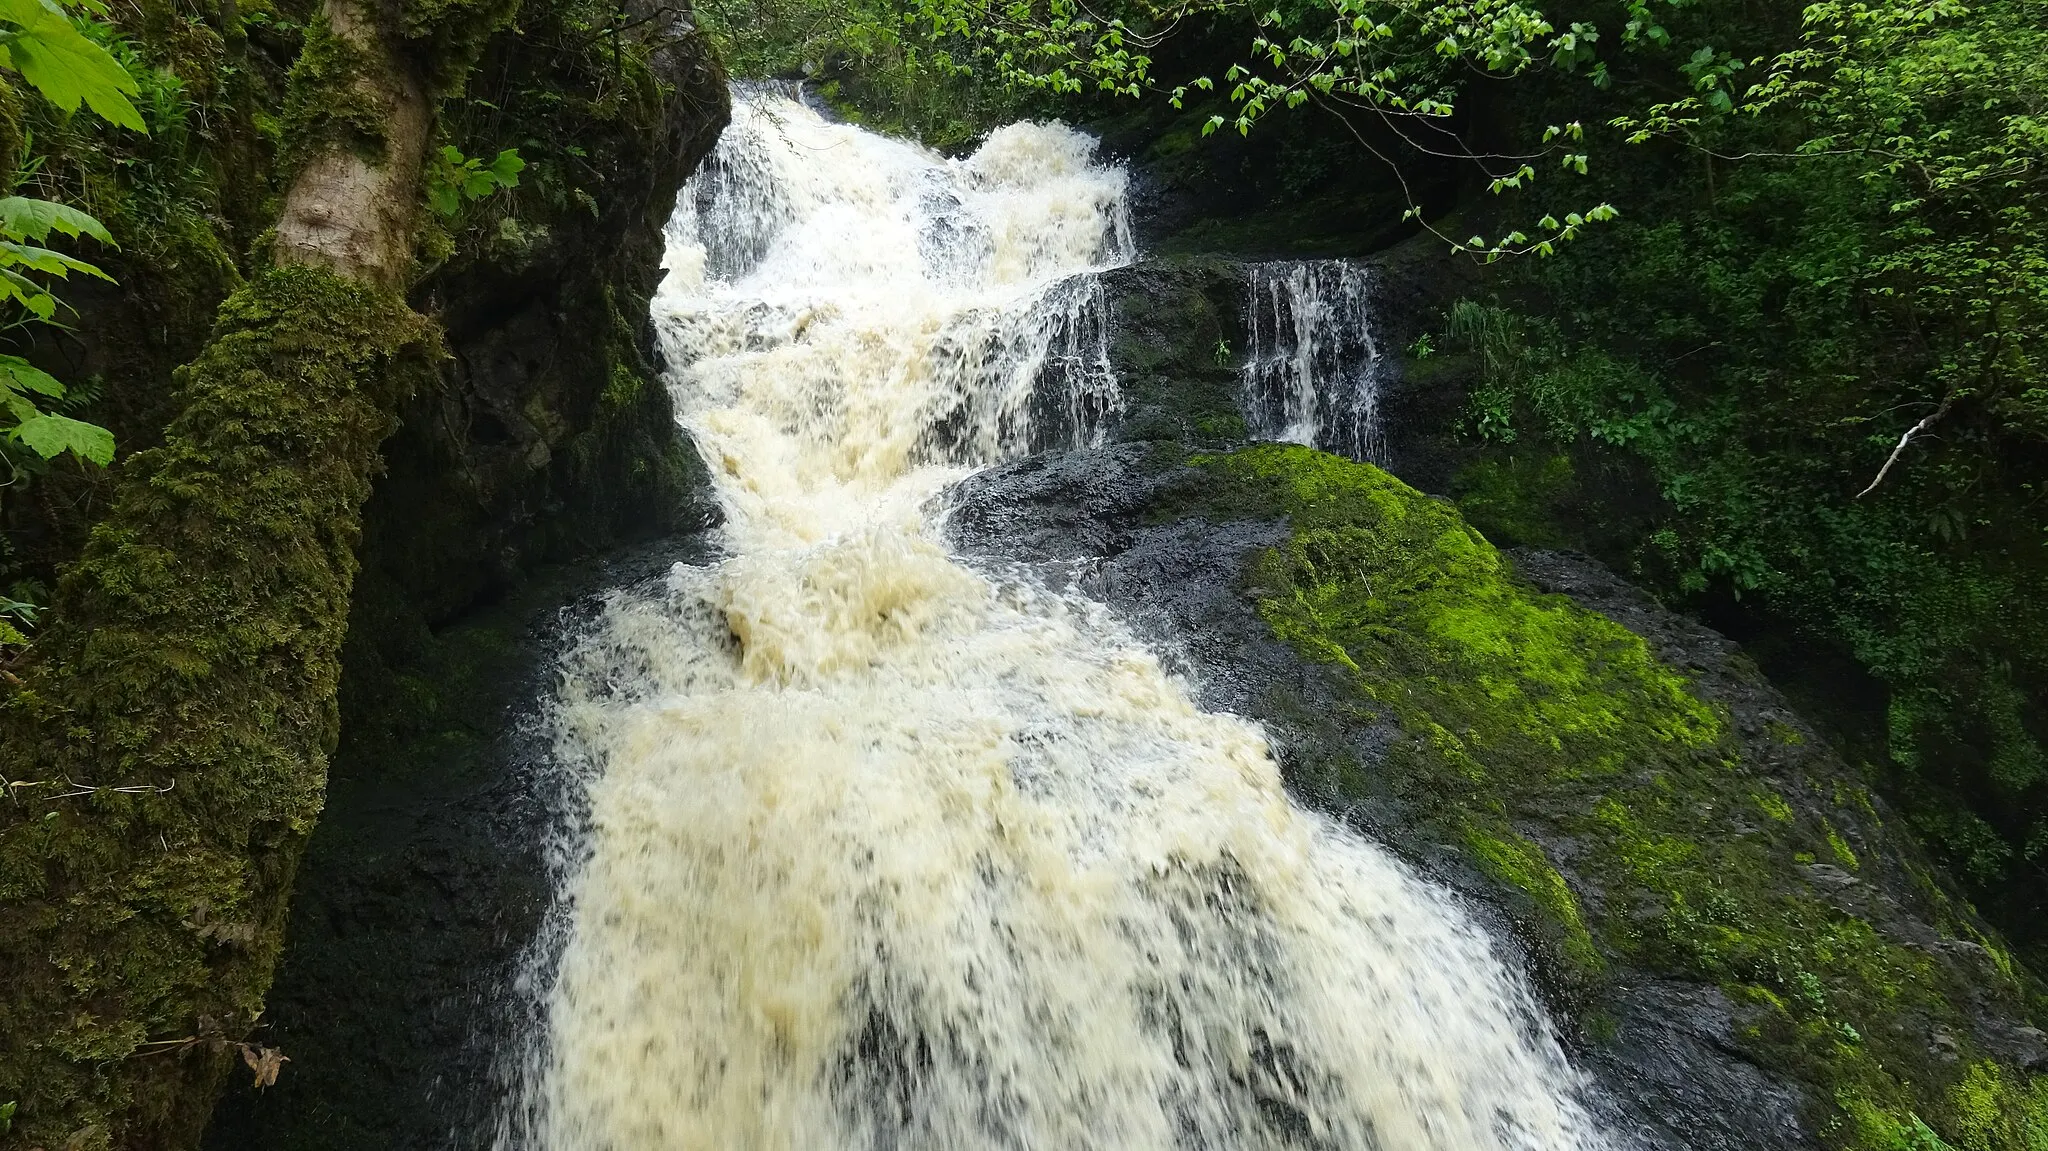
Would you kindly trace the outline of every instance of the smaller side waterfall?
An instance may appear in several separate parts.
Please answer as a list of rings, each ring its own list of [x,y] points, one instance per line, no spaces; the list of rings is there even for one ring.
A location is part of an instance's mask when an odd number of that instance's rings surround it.
[[[1374,282],[1370,270],[1348,261],[1269,262],[1249,266],[1246,320],[1249,333],[1249,358],[1240,372],[1244,411],[1253,438],[1294,442],[1365,460],[1379,459],[1377,419],[1381,358],[1372,333],[1371,296]]]

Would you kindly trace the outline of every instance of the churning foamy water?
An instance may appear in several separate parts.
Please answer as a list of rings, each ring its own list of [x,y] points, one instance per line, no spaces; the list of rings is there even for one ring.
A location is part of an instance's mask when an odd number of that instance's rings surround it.
[[[934,523],[935,496],[969,469],[1044,446],[1087,444],[1118,407],[1095,271],[1129,258],[1123,173],[1094,161],[1092,140],[1058,124],[1012,124],[963,161],[831,122],[781,94],[743,90],[717,153],[681,198],[658,311],[682,416],[711,470],[726,514],[721,562],[676,569],[661,590],[619,595],[572,653],[552,721],[583,812],[565,841],[558,939],[536,966],[545,1018],[500,1145],[565,1150],[1372,1148],[1386,1151],[1591,1148],[1602,1145],[1574,1100],[1577,1083],[1530,998],[1448,897],[1345,828],[1292,805],[1257,725],[1196,709],[1186,688],[1096,605],[1023,582],[994,582],[950,556]]]

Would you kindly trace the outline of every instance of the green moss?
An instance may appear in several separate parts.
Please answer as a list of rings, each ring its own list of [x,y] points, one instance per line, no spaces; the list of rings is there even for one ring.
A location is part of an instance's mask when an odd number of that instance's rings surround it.
[[[251,282],[225,302],[208,351],[177,375],[181,413],[160,446],[126,460],[120,496],[65,579],[24,681],[0,710],[0,769],[15,782],[16,804],[0,806],[0,969],[10,973],[0,1004],[0,1081],[20,1093],[16,1128],[28,1143],[82,1147],[190,1144],[234,1049],[255,1023],[277,951],[293,868],[318,811],[336,731],[335,686],[353,576],[359,515],[396,402],[428,370],[430,331],[400,300],[309,269],[282,269]],[[78,794],[76,784],[138,789]]]
[[[1580,905],[1562,876],[1551,863],[1541,847],[1509,831],[1491,835],[1475,827],[1467,827],[1464,844],[1490,876],[1528,895],[1552,922],[1563,929],[1562,949],[1577,971],[1596,974],[1605,965],[1585,925]]]
[[[1853,1094],[1845,1094],[1838,1100],[1847,1123],[1843,1127],[1855,1146],[1873,1151],[1956,1151],[1916,1115],[1909,1113],[1902,1118]]]
[[[2048,1151],[2048,1076],[2025,1077],[1990,1060],[1973,1063],[1965,1077],[1952,1091],[1955,1120],[1955,1143],[1963,1151],[1993,1151],[2004,1148],[2022,1148],[2026,1151]]]
[[[1558,504],[1574,490],[1577,481],[1571,458],[1561,454],[1521,453],[1498,459],[1481,459],[1459,471],[1451,485],[1460,510],[1473,523],[1492,536],[1512,543],[1546,547],[1565,546],[1569,536],[1556,522]]]
[[[457,95],[464,89],[472,65],[481,55],[491,36],[506,25],[519,7],[519,0],[412,0],[398,9],[398,33],[425,61],[426,80],[437,96]]]
[[[384,139],[385,111],[369,93],[364,78],[382,64],[369,58],[346,40],[333,34],[324,16],[307,27],[304,45],[294,64],[283,112],[282,138],[286,144],[286,168],[294,167],[327,143],[338,143],[367,157],[380,155]]]
[[[1538,594],[1450,504],[1421,495],[1379,470],[1298,447],[1265,446],[1192,460],[1191,478],[1162,499],[1160,513],[1288,519],[1289,539],[1254,558],[1246,579],[1267,623],[1306,657],[1343,668],[1364,704],[1408,732],[1383,763],[1386,784],[1446,840],[1462,844],[1481,871],[1532,901],[1553,927],[1536,934],[1570,972],[1631,968],[1719,985],[1741,1009],[1740,1043],[1753,1060],[1808,1085],[1814,1123],[1833,1147],[1910,1148],[1923,1130],[1975,1151],[2038,1151],[2021,1127],[1971,1126],[1988,1089],[1929,1053],[1925,1027],[1941,1027],[1976,1066],[1998,1067],[1975,1049],[1968,1005],[1985,993],[2018,1003],[2022,993],[2008,972],[1966,972],[1828,901],[1801,869],[1818,856],[1855,871],[1866,864],[1850,843],[1875,832],[1861,788],[1805,782],[1797,806],[1751,766],[1727,720],[1632,632],[1559,596]],[[1572,843],[1569,872],[1556,868],[1528,834]],[[1940,901],[1944,930],[1966,939],[1982,933]],[[2014,1072],[1997,1070],[2001,1108],[2022,1097]]]
[[[646,382],[632,366],[623,362],[614,362],[610,376],[599,400],[606,409],[617,410],[628,408],[637,400]]]
[[[1853,871],[1860,868],[1860,859],[1837,829],[1830,824],[1824,824],[1824,832],[1829,848],[1838,862]]]
[[[23,158],[23,111],[20,97],[12,84],[0,77],[0,179],[5,181],[0,186],[12,187]]]
[[[1780,823],[1790,823],[1794,817],[1793,809],[1782,797],[1773,792],[1767,792],[1753,797],[1759,808],[1772,819]]]

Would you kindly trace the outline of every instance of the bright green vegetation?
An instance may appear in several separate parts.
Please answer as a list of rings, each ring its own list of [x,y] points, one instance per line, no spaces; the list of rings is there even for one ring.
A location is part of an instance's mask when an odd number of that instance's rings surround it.
[[[108,29],[84,12],[75,17],[62,6],[34,0],[4,0],[0,5],[0,189],[12,193],[24,165],[42,163],[24,155],[29,138],[21,123],[21,99],[6,74],[19,75],[48,107],[68,117],[83,105],[118,126],[140,130],[146,126],[130,98],[140,94],[138,85],[119,60],[92,37],[108,35]],[[113,236],[98,219],[74,207],[42,198],[0,194],[0,333],[63,326],[57,315],[64,305],[52,291],[50,279],[67,280],[73,272],[111,282],[112,277],[96,265],[48,246],[52,233],[113,245]],[[75,406],[81,400],[61,381],[18,354],[0,353],[0,462],[9,472],[8,487],[48,470],[50,462],[65,454],[102,466],[111,462],[115,440],[108,429],[47,408]],[[27,644],[40,608],[28,599],[29,589],[10,586],[0,598],[0,654]],[[0,542],[0,571],[4,571],[7,549]]]
[[[1814,681],[1813,702],[1842,709],[1836,726],[1859,735],[1854,751],[1977,901],[2026,945],[2039,947],[2048,918],[2048,649],[2036,640],[2048,624],[2048,374],[2048,195],[2041,100],[2048,89],[2048,10],[2038,3],[1810,8],[1804,48],[1730,75],[1735,112],[1691,107],[1669,141],[1622,148],[1591,182],[1630,216],[1551,260],[1501,270],[1485,298],[1452,310],[1448,346],[1480,362],[1467,430],[1488,452],[1465,486],[1475,520],[1510,538],[1588,546],[1673,601],[1733,605],[1870,680],[1861,693],[1842,692],[1830,666],[1781,668]],[[1791,41],[1795,30],[1733,26],[1711,5],[1672,15],[1673,35],[1745,58]],[[1526,461],[1561,458],[1576,478],[1547,488]]]
[[[1602,976],[1615,964],[1718,984],[1741,1008],[1741,1045],[1762,1064],[1808,1085],[1816,1126],[1830,1146],[1874,1151],[1943,1145],[1975,1151],[2037,1151],[2048,1139],[2048,1079],[2028,1079],[1977,1050],[1969,1021],[1973,996],[1989,996],[2023,1014],[2025,991],[1999,943],[1910,864],[1894,880],[1919,893],[1928,921],[1980,960],[1967,964],[1910,942],[1891,913],[1829,900],[1819,860],[1847,881],[1876,867],[1890,836],[1853,780],[1826,775],[1816,760],[1758,761],[1799,747],[1783,725],[1747,742],[1636,634],[1557,595],[1537,594],[1451,504],[1421,495],[1376,468],[1296,447],[1268,446],[1191,460],[1200,476],[1178,504],[1224,517],[1284,513],[1292,529],[1287,542],[1256,557],[1246,583],[1273,631],[1308,658],[1343,668],[1363,715],[1389,716],[1405,733],[1376,778],[1353,774],[1338,785],[1360,795],[1387,788],[1493,880],[1516,893],[1583,1019],[1597,1020]],[[1930,1027],[1951,1036],[1959,1057],[1945,1062],[1929,1053]]]

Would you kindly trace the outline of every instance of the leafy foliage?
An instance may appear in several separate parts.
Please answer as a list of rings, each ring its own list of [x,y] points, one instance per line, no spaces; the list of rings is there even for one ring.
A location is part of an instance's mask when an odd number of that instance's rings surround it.
[[[426,170],[428,204],[439,216],[452,217],[458,213],[463,202],[483,199],[499,190],[518,187],[520,173],[527,166],[516,148],[503,149],[487,165],[480,159],[467,157],[454,145],[444,145],[431,158]]]
[[[137,82],[106,49],[81,33],[71,14],[56,0],[0,0],[0,24],[11,26],[0,32],[0,67],[16,71],[60,110],[71,113],[83,104],[115,125],[140,131],[146,126],[130,98],[140,94]]]
[[[112,434],[107,429],[62,415],[40,412],[31,396],[36,395],[62,400],[66,391],[61,383],[18,356],[0,355],[0,399],[16,422],[5,434],[48,460],[68,451],[102,465],[111,462],[114,446]]]
[[[47,288],[25,273],[37,273],[66,278],[74,271],[111,282],[111,278],[97,266],[40,245],[54,230],[71,237],[88,236],[111,245],[114,239],[99,221],[79,210],[55,203],[17,196],[0,197],[0,307],[12,302],[27,310],[36,321],[52,321],[60,304]]]
[[[2043,168],[2048,46],[2040,3],[1810,6],[1777,51],[1742,55],[1700,42],[1727,33],[1729,13],[1703,6],[1666,33],[1689,93],[1611,116],[1623,140],[1603,189],[1638,219],[1548,266],[1513,268],[1494,285],[1511,309],[1471,302],[1454,309],[1447,327],[1479,368],[1466,428],[1498,456],[1564,451],[1576,458],[1587,513],[1607,520],[1579,538],[1675,597],[1738,603],[1804,633],[1804,645],[1837,652],[1874,682],[1878,700],[1853,704],[1840,723],[1928,841],[2011,932],[2039,941],[2048,882],[2048,660],[2033,637],[2048,623],[2048,541],[2041,529],[2041,499],[2048,494],[2048,245],[2048,180]],[[1601,476],[1647,478],[1656,505],[1645,509],[1626,482]],[[1648,82],[1618,75],[1615,106]],[[1841,698],[1834,673],[1819,673],[1821,698]],[[1552,108],[1581,98],[1551,92]]]
[[[138,84],[115,56],[80,29],[101,30],[87,18],[75,19],[54,0],[0,0],[0,69],[15,71],[59,110],[69,115],[83,103],[117,126],[147,131],[141,115],[129,98],[141,93]],[[5,328],[55,323],[60,302],[41,277],[68,279],[73,272],[111,282],[113,278],[96,265],[46,246],[53,232],[72,239],[89,238],[113,247],[115,238],[95,216],[74,207],[32,196],[0,196],[0,315],[6,316]],[[104,466],[112,461],[115,443],[110,430],[43,407],[68,399],[64,384],[19,356],[0,353],[0,445],[26,447],[32,459],[48,462],[66,453]],[[8,596],[0,599],[0,649],[24,645],[37,613],[34,604]],[[24,471],[12,453],[0,451],[16,481]],[[19,177],[11,169],[5,173],[10,187]]]

